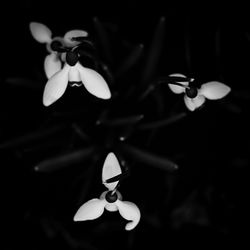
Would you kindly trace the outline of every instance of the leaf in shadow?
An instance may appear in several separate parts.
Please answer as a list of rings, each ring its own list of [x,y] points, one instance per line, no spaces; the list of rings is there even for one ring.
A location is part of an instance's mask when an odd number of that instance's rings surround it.
[[[48,159],[45,160],[37,164],[34,168],[35,171],[40,172],[50,172],[58,170],[64,168],[68,166],[82,161],[86,159],[91,156],[91,153],[93,153],[94,149],[93,147],[86,147],[88,148],[80,149],[67,153],[65,153],[56,157]]]
[[[108,37],[107,32],[104,27],[103,25],[97,17],[94,17],[93,20],[94,24],[94,28],[95,28],[97,34],[97,38],[99,42],[103,52],[105,59],[110,63],[112,63],[113,59],[112,55],[110,42]]]
[[[54,127],[36,131],[30,133],[10,140],[0,144],[0,149],[4,149],[15,148],[17,147],[26,145],[30,143],[34,143],[34,142],[45,138],[55,134],[56,133],[60,133],[65,130],[68,126],[64,124],[62,125],[63,124],[56,126],[54,126]]]
[[[129,70],[138,62],[142,55],[144,50],[144,45],[142,44],[138,44],[125,59],[121,64],[119,68],[117,69],[116,73],[116,77],[119,77],[124,74]]]
[[[144,130],[157,129],[163,127],[168,126],[172,124],[181,120],[187,116],[187,113],[183,112],[181,113],[176,115],[163,119],[146,123],[142,124],[138,126],[138,129]]]
[[[142,84],[148,83],[152,78],[158,65],[158,63],[161,53],[162,48],[164,43],[165,29],[165,17],[161,17],[156,27],[152,42],[151,43],[150,49],[147,55],[146,62],[143,73],[142,78]]]
[[[122,152],[128,156],[129,157],[133,158],[133,159],[138,161],[147,165],[153,166],[156,168],[158,168],[166,171],[173,171],[178,169],[178,165],[172,161],[166,158],[152,153],[128,144],[121,144],[120,148]]]

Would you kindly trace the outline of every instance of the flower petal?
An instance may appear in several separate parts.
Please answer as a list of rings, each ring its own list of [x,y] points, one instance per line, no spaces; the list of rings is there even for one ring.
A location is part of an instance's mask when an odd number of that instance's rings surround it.
[[[185,95],[184,96],[184,101],[186,106],[190,111],[194,111],[196,108],[196,107],[191,98],[190,98]]]
[[[185,88],[177,85],[172,84],[168,84],[169,87],[171,91],[175,93],[176,94],[180,94],[185,92]],[[176,73],[168,75],[171,77],[171,76],[180,77],[186,78],[186,76],[182,74],[178,73]],[[185,86],[188,86],[189,82],[177,82]]]
[[[103,214],[105,205],[106,205],[106,200],[103,200],[95,198],[88,201],[81,206],[76,213],[73,219],[75,221],[82,221],[91,220],[95,219],[99,217]]]
[[[29,25],[30,30],[32,35],[34,39],[41,43],[50,43],[51,41],[52,33],[50,29],[46,26],[43,24],[35,22],[31,22]]]
[[[205,97],[203,95],[199,95],[199,94],[194,98],[189,98],[186,94],[184,97],[184,101],[187,108],[191,111],[193,111],[201,106],[202,106],[202,105],[205,101]]]
[[[205,97],[203,95],[199,95],[199,93],[195,98],[191,99],[195,106],[195,108],[199,108],[201,105],[202,107],[202,105],[205,101]]]
[[[102,180],[104,185],[110,190],[114,190],[118,183],[118,181],[111,183],[105,183],[106,181],[107,180],[113,177],[122,173],[122,171],[118,160],[113,152],[110,152],[107,156],[104,163],[102,171]]]
[[[127,223],[125,229],[127,230],[131,230],[135,228],[139,222],[141,216],[139,208],[133,203],[128,201],[124,201],[118,200],[117,199],[116,204],[117,205],[120,215],[127,220],[131,220],[131,222]]]
[[[64,67],[61,71],[60,71],[54,74],[48,81],[45,87],[43,95],[43,104],[46,106],[48,106],[55,102],[58,99],[63,95],[67,87],[68,81],[68,73],[70,68],[66,63]]]
[[[77,69],[78,68],[82,82],[83,82],[83,84],[87,90],[89,92],[99,98],[104,99],[110,99],[111,97],[111,93],[107,84],[103,77],[97,72],[91,69],[83,67],[83,66],[78,63],[76,65]]]
[[[61,70],[62,66],[62,64],[57,55],[58,54],[53,53],[46,56],[44,63],[44,67],[46,75],[48,79],[50,78],[56,73]]]
[[[82,30],[71,30],[67,32],[66,32],[64,36],[64,40],[67,46],[71,47],[75,46],[81,42],[75,41],[73,41],[72,38],[77,37],[87,37],[88,35],[88,33],[86,31]]]
[[[70,67],[69,74],[69,81],[74,82],[81,82],[80,75],[78,69],[74,66],[72,67]]]
[[[204,95],[207,99],[214,100],[220,99],[226,96],[231,90],[232,89],[228,86],[220,82],[214,81],[210,81],[212,82],[208,82],[202,85],[199,91],[200,93],[200,94]]]
[[[62,53],[60,55],[61,60],[64,62],[66,61],[66,52]]]

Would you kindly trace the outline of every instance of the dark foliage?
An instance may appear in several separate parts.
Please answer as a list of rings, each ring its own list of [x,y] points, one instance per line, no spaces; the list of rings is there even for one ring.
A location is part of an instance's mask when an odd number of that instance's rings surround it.
[[[205,6],[181,6],[153,2],[143,5],[135,0],[116,3],[78,2],[66,4],[46,1],[14,3],[16,10],[12,10],[10,2],[4,9],[12,18],[1,19],[1,44],[0,111],[1,118],[0,133],[0,151],[4,196],[2,203],[4,208],[3,221],[7,249],[118,249],[165,248],[172,249],[183,246],[228,245],[245,239],[247,230],[246,219],[247,189],[247,170],[249,166],[249,98],[250,32],[249,17],[243,7]],[[68,88],[63,97],[49,107],[42,106],[42,94],[46,79],[43,69],[43,61],[46,54],[45,48],[31,37],[28,27],[30,21],[42,22],[52,29],[55,34],[62,35],[71,28],[87,29],[96,48],[95,57],[84,61],[95,67],[105,77],[112,91],[113,98],[105,102],[87,94],[83,88]],[[101,170],[106,154],[113,150],[129,174],[123,179],[120,190],[125,198],[136,203],[141,210],[142,218],[135,230],[127,233],[124,229],[125,222],[118,214],[105,212],[102,217],[94,221],[75,223],[72,218],[79,206],[90,198],[97,197],[104,190],[101,184]],[[183,98],[170,92],[166,83],[157,84],[163,78],[176,71],[195,78],[201,83],[216,80],[223,82],[232,88],[231,93],[223,100],[206,103],[200,110],[189,112],[183,102]]]

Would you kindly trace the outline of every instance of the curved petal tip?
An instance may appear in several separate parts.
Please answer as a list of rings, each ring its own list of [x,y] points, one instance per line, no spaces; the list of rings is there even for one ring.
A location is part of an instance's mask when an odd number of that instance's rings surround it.
[[[123,201],[117,200],[116,202],[120,215],[125,219],[131,221],[126,224],[125,229],[128,231],[133,229],[136,227],[140,220],[141,214],[139,209],[134,203],[127,201]]]

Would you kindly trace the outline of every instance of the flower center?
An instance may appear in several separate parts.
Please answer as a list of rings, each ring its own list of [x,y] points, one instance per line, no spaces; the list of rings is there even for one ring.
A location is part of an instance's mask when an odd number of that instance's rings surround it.
[[[194,98],[198,95],[198,91],[196,87],[192,87],[192,86],[188,88],[187,87],[185,91],[187,96],[190,98]]]
[[[59,51],[61,49],[62,45],[62,43],[60,41],[56,40],[54,41],[52,41],[50,45],[51,49],[54,51]]]
[[[118,198],[118,196],[116,192],[113,193],[113,191],[108,191],[106,194],[105,198],[107,202],[112,203],[114,203]]]
[[[76,52],[70,51],[66,53],[66,60],[67,64],[71,65],[69,66],[74,66],[78,61],[78,54]]]

